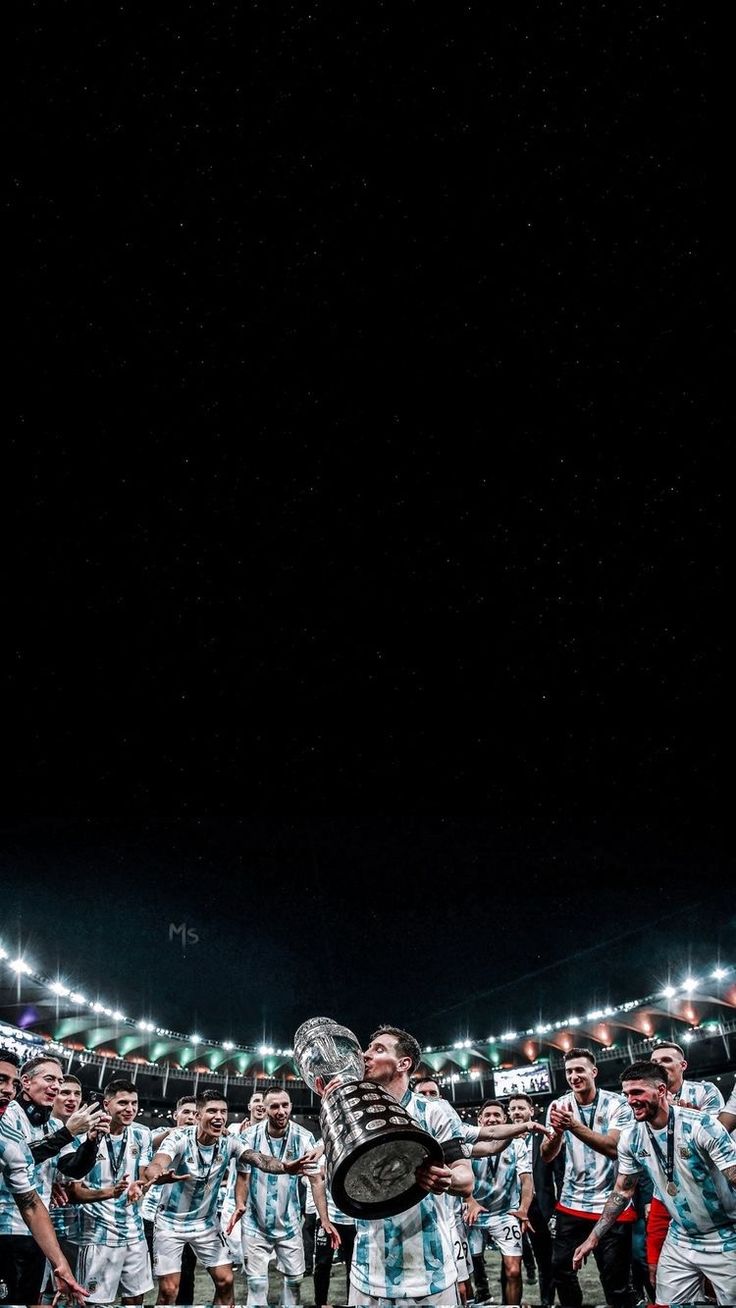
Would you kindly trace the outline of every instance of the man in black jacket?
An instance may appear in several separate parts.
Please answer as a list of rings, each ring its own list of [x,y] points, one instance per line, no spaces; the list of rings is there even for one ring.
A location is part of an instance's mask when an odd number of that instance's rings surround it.
[[[22,1138],[30,1151],[35,1165],[35,1187],[42,1202],[48,1209],[54,1169],[48,1163],[78,1136],[87,1133],[87,1137],[76,1150],[58,1162],[64,1175],[77,1179],[85,1175],[94,1164],[97,1150],[97,1133],[105,1128],[108,1119],[97,1105],[77,1110],[64,1125],[52,1131],[51,1116],[64,1079],[60,1062],[52,1057],[40,1055],[27,1060],[20,1069],[20,1088],[15,1099],[8,1103],[2,1118],[2,1131]],[[0,1276],[7,1288],[7,1298],[10,1303],[38,1303],[45,1266],[45,1256],[28,1231],[19,1213],[13,1196],[7,1185],[0,1181]]]
[[[549,1221],[553,1214],[559,1194],[564,1166],[564,1156],[560,1155],[549,1165],[545,1163],[540,1154],[540,1147],[544,1137],[533,1132],[527,1140],[532,1166],[532,1176],[535,1194],[529,1212],[529,1218],[532,1229],[530,1237],[537,1263],[539,1274],[540,1303],[544,1307],[554,1303],[554,1287],[552,1279],[552,1239],[549,1229]],[[511,1097],[508,1107],[509,1116],[512,1122],[533,1122],[535,1115],[535,1105],[528,1095],[520,1093]]]

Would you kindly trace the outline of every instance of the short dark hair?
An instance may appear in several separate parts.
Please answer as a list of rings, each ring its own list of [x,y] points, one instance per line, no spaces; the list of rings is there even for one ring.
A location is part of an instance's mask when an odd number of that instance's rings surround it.
[[[270,1087],[265,1092],[263,1096],[264,1102],[271,1095],[279,1095],[286,1094],[289,1099],[292,1100],[287,1089],[280,1087]]]
[[[421,1048],[414,1036],[402,1029],[391,1025],[381,1025],[374,1032],[370,1038],[371,1042],[380,1035],[385,1034],[393,1036],[396,1041],[397,1052],[400,1058],[408,1057],[411,1061],[410,1074],[418,1066],[421,1060]]]
[[[178,1099],[175,1106],[175,1111],[188,1104],[192,1104],[196,1105],[197,1101],[195,1096],[191,1095],[185,1095]]]
[[[223,1102],[228,1108],[228,1102],[224,1093],[220,1090],[212,1088],[208,1088],[198,1092],[195,1102],[197,1109],[200,1110],[208,1103],[215,1102]]]
[[[658,1065],[648,1060],[643,1060],[632,1064],[621,1073],[620,1081],[646,1080],[659,1084],[666,1084],[666,1075]]]
[[[497,1099],[486,1099],[482,1104],[479,1113],[481,1113],[488,1107],[499,1107],[505,1115],[506,1111],[504,1104]]]
[[[21,1063],[21,1061],[18,1055],[11,1049],[0,1046],[0,1061],[5,1062],[19,1070]]]
[[[432,1075],[425,1076],[417,1076],[413,1081],[413,1087],[415,1090],[418,1085],[429,1083],[436,1084],[439,1089],[439,1084],[436,1077]]]
[[[525,1101],[534,1109],[536,1109],[534,1102],[528,1094],[523,1092],[509,1094],[509,1102],[516,1100],[521,1100]]]
[[[82,1087],[81,1081],[77,1077],[72,1074],[64,1075],[63,1084],[74,1083],[81,1091]]]
[[[685,1051],[680,1045],[673,1041],[662,1040],[656,1044],[650,1052],[652,1053],[660,1049],[667,1048],[675,1049],[684,1060],[685,1058]]]
[[[597,1061],[594,1052],[588,1048],[578,1047],[573,1047],[566,1052],[563,1060],[565,1063],[575,1058],[584,1058],[591,1062],[592,1066],[597,1066]]]
[[[136,1085],[130,1080],[122,1078],[117,1078],[110,1081],[105,1087],[103,1093],[104,1099],[108,1100],[122,1093],[138,1093]]]
[[[20,1067],[20,1072],[21,1076],[31,1076],[38,1067],[45,1063],[52,1062],[57,1064],[61,1068],[62,1064],[59,1058],[53,1055],[34,1055],[24,1061]]]

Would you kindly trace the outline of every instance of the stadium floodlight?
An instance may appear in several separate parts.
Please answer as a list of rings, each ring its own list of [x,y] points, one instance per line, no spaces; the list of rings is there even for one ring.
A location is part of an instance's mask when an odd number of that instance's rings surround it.
[[[49,989],[58,996],[65,997],[70,995],[70,989],[59,981],[54,981],[49,984]]]
[[[193,1034],[188,1037],[190,1042],[196,1045],[202,1043],[202,1037],[198,1034]]]
[[[425,1046],[425,1052],[433,1052],[433,1046],[429,1045]]]
[[[69,995],[70,1001],[76,1005],[87,1005],[88,1001],[82,994],[72,991]]]
[[[6,950],[0,945],[0,959],[4,960],[8,958],[9,956]]]
[[[104,1009],[102,1005],[97,1001],[91,1004],[92,1011],[99,1013],[103,1013]]]
[[[118,1010],[113,1010],[112,1015],[113,1019],[117,1021],[126,1021],[127,1019],[125,1018],[123,1013]]]
[[[509,1031],[501,1035],[501,1041],[511,1041],[517,1039],[517,1031]]]
[[[720,967],[716,967],[711,974],[712,979],[723,980],[727,975],[727,970]]]
[[[232,1041],[223,1041],[222,1046],[223,1050],[229,1051],[234,1049],[236,1047]]]
[[[688,976],[681,985],[681,989],[687,993],[690,993],[698,988],[699,984],[700,984],[698,980]]]
[[[683,1042],[687,1043],[691,1042],[694,1038],[694,1032],[690,1031],[686,1031],[682,1036]]]
[[[475,1080],[480,1079],[481,1075],[481,1071],[476,1068],[470,1069],[470,1077]]]
[[[9,965],[12,970],[19,974],[29,975],[32,971],[31,967],[22,959],[18,958],[10,962]]]
[[[674,997],[676,993],[676,989],[670,985],[667,985],[661,993],[661,997],[668,999]]]

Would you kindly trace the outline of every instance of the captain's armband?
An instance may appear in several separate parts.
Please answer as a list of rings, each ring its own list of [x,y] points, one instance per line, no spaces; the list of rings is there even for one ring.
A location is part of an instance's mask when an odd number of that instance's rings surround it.
[[[442,1143],[445,1165],[449,1165],[457,1161],[471,1158],[471,1147],[462,1137],[455,1137]]]

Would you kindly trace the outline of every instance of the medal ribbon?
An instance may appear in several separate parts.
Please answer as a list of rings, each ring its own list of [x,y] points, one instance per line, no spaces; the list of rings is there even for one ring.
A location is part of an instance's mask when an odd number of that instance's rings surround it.
[[[653,1150],[662,1169],[665,1173],[667,1184],[667,1193],[672,1193],[670,1187],[674,1187],[674,1133],[675,1119],[674,1110],[670,1106],[667,1124],[667,1137],[666,1142],[667,1154],[666,1161],[661,1148],[648,1123],[645,1124],[651,1141]]]
[[[205,1186],[211,1174],[213,1166],[219,1155],[220,1138],[218,1138],[214,1145],[212,1154],[206,1174],[203,1172],[206,1164],[195,1136],[195,1143],[201,1171],[197,1175],[197,1181],[203,1181]]]
[[[281,1137],[281,1147],[278,1153],[276,1151],[273,1146],[272,1139],[267,1129],[264,1131],[271,1155],[281,1160],[283,1159],[286,1149],[289,1133],[289,1124],[287,1123],[286,1131],[283,1137]]]
[[[592,1131],[594,1120],[599,1098],[600,1091],[598,1089],[590,1107],[590,1117],[587,1122],[583,1111],[583,1106],[575,1100],[578,1111],[582,1124]]]
[[[127,1126],[123,1132],[120,1147],[116,1158],[112,1142],[110,1137],[106,1135],[106,1143],[114,1185],[117,1181],[117,1178],[123,1163],[127,1146]]]

